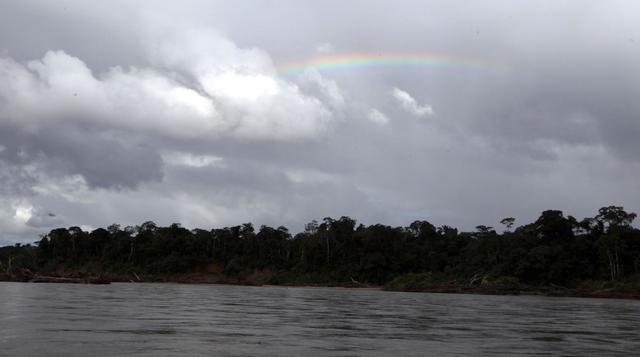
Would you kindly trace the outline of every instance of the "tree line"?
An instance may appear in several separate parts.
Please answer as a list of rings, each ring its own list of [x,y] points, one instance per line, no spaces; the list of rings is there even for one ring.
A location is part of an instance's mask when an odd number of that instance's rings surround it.
[[[385,284],[397,277],[427,272],[443,279],[466,281],[477,279],[509,279],[523,284],[573,286],[587,280],[640,281],[640,231],[631,225],[637,214],[626,212],[621,206],[602,207],[595,217],[579,220],[558,210],[543,211],[537,221],[514,228],[515,219],[509,216],[500,222],[505,226],[501,234],[492,227],[479,225],[474,232],[462,232],[450,226],[437,226],[425,220],[416,221],[403,228],[379,224],[366,226],[349,217],[326,218],[308,223],[303,232],[293,235],[283,226],[275,228],[263,225],[257,229],[250,223],[229,227],[210,229],[187,229],[178,224],[162,227],[150,221],[134,227],[122,227],[116,224],[88,232],[76,227],[53,229],[34,244],[0,247],[0,275],[9,276],[18,269],[45,272],[83,268],[98,273],[131,273],[165,275],[188,273],[206,266],[215,266],[222,275],[236,277],[259,271],[270,271],[270,283],[331,283],[355,281],[373,284]]]

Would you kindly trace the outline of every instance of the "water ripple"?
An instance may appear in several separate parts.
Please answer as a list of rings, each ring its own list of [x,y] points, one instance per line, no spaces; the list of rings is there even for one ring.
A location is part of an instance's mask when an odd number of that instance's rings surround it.
[[[640,301],[563,298],[549,298],[534,296],[496,296],[400,293],[363,290],[164,284],[112,284],[108,286],[0,283],[0,355],[15,356],[213,356],[283,355],[330,356],[484,356],[507,355],[579,356],[586,355],[618,356],[635,355],[640,348]]]

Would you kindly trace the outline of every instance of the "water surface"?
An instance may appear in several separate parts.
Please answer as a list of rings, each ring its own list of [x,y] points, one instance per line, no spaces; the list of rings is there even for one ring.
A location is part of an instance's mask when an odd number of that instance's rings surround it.
[[[298,288],[165,284],[119,284],[103,285],[0,283],[0,356],[245,356],[254,355],[277,356],[475,356],[514,355],[603,356],[640,354],[640,302],[630,300],[439,294],[405,293],[325,288]]]

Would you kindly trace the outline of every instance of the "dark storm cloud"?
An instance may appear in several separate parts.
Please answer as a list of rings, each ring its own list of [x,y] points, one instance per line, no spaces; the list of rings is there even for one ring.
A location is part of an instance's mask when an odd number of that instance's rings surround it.
[[[48,175],[59,176],[79,174],[83,176],[90,187],[117,188],[135,187],[141,182],[160,180],[162,176],[162,161],[160,155],[154,150],[143,145],[116,139],[94,131],[83,131],[73,127],[57,126],[48,129],[41,133],[26,133],[11,127],[0,127],[0,140],[6,148],[2,155],[10,165],[14,172],[11,176],[15,178],[19,173],[19,168],[32,163],[38,164]],[[29,183],[22,181],[23,185]]]
[[[560,144],[579,145],[590,145],[603,144],[622,159],[633,159],[640,148],[636,138],[640,128],[638,124],[640,108],[636,99],[640,93],[640,77],[631,60],[640,58],[637,51],[627,53],[627,58],[603,58],[602,51],[612,54],[613,50],[600,47],[574,54],[571,50],[557,50],[556,54],[562,58],[574,55],[573,61],[554,62],[546,56],[536,64],[513,60],[511,71],[515,72],[507,80],[489,85],[488,91],[480,93],[472,108],[480,109],[474,118],[475,122],[471,123],[473,130],[498,140],[533,146],[536,141],[546,140]],[[550,52],[549,57],[554,58]]]
[[[37,181],[28,171],[18,166],[12,164],[6,159],[7,153],[7,149],[5,146],[4,149],[0,151],[0,194],[4,196],[15,195],[23,195],[28,194],[32,191],[30,189]]]
[[[640,22],[638,5],[630,2],[493,1],[489,3],[410,1],[297,1],[197,2],[117,1],[108,3],[19,1],[0,4],[0,182],[3,195],[0,225],[12,239],[32,238],[36,231],[57,224],[96,226],[117,222],[135,224],[148,219],[204,227],[248,221],[278,225],[287,224],[296,232],[307,220],[348,214],[365,222],[407,223],[416,218],[470,229],[479,223],[493,225],[504,216],[516,216],[520,223],[533,219],[543,209],[560,208],[578,216],[593,215],[600,206],[616,203],[637,211],[640,140]],[[457,66],[441,68],[391,67],[355,68],[284,75],[275,73],[277,63],[330,53],[446,53],[464,60],[479,60],[480,68]],[[45,213],[54,212],[59,219],[52,221]]]

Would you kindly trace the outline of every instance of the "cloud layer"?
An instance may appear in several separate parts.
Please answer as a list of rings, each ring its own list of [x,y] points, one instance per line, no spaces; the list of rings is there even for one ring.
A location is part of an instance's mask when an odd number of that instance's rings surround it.
[[[231,42],[210,31],[188,31],[175,38],[163,38],[153,45],[152,58],[157,67],[113,67],[102,73],[95,74],[83,61],[60,50],[47,52],[41,59],[20,63],[8,57],[0,58],[0,126],[2,130],[3,155],[7,161],[18,165],[35,164],[54,174],[80,174],[91,187],[134,187],[141,182],[161,180],[162,176],[162,162],[159,151],[168,148],[166,142],[209,141],[227,137],[251,140],[314,140],[330,128],[334,119],[331,108],[316,97],[305,95],[297,85],[275,76],[270,58],[258,49],[240,49]],[[335,84],[315,74],[312,84],[331,95],[332,102],[340,100]]]
[[[191,228],[247,222],[288,225],[295,232],[311,219],[348,214],[365,222],[404,224],[419,218],[470,229],[479,224],[494,225],[504,216],[515,216],[521,222],[534,219],[542,209],[557,208],[579,216],[593,215],[598,207],[614,203],[638,212],[640,196],[636,178],[640,175],[640,101],[640,28],[634,5],[615,1],[606,6],[588,0],[580,5],[495,2],[491,5],[425,1],[324,3],[287,1],[276,7],[256,0],[246,7],[217,2],[154,3],[121,1],[99,4],[68,0],[63,5],[33,0],[0,4],[0,229],[2,242],[33,241],[38,234],[58,225],[103,226],[115,222],[134,225],[150,219],[162,224],[181,222]],[[496,66],[389,67],[310,70],[290,76],[276,73],[277,64],[325,53],[445,53],[471,62],[477,59]]]

